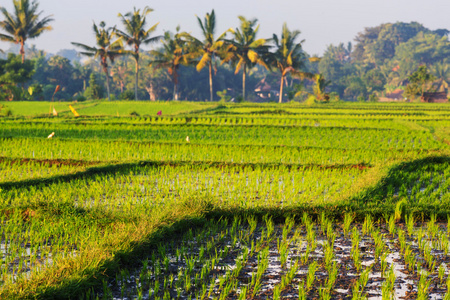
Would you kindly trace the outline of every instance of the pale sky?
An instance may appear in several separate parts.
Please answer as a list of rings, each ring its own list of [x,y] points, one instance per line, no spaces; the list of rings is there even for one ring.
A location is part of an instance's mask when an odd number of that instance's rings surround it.
[[[120,19],[116,16],[119,12],[123,14],[133,10],[133,7],[140,8],[147,6],[155,10],[147,18],[149,26],[159,22],[157,34],[162,34],[165,30],[174,31],[177,25],[181,25],[181,30],[189,32],[195,36],[200,37],[196,15],[202,18],[208,12],[215,8],[217,27],[217,36],[229,28],[240,26],[237,16],[242,15],[249,19],[258,18],[260,25],[259,38],[270,38],[273,33],[280,34],[283,22],[286,22],[290,30],[300,30],[304,48],[310,54],[322,54],[328,45],[352,42],[357,33],[363,31],[365,27],[371,27],[386,23],[417,21],[432,30],[442,28],[450,30],[450,0],[311,0],[307,1],[297,0],[166,0],[150,1],[146,0],[40,0],[39,8],[43,16],[52,14],[54,19],[52,31],[43,33],[39,38],[27,41],[27,45],[35,44],[37,47],[53,54],[62,49],[75,49],[71,42],[78,42],[94,46],[95,40],[92,31],[93,22],[105,21],[108,27],[116,25],[121,28]],[[12,0],[1,0],[0,3],[11,12]],[[1,42],[0,49],[10,48],[8,44]],[[4,18],[0,13],[0,19]]]

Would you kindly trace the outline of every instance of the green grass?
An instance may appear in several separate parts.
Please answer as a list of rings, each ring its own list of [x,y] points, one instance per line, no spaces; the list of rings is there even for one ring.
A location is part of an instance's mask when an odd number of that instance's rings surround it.
[[[0,199],[1,243],[6,246],[5,262],[0,268],[0,298],[77,298],[90,288],[101,290],[102,280],[108,280],[137,257],[154,250],[158,243],[174,240],[187,227],[200,226],[208,220],[253,216],[259,218],[269,215],[275,220],[283,220],[287,215],[308,213],[315,218],[324,213],[331,218],[340,219],[345,211],[352,213],[356,220],[363,220],[367,214],[378,220],[388,214],[412,214],[425,218],[435,215],[444,220],[450,211],[448,130],[450,107],[444,105],[351,103],[310,106],[295,104],[231,104],[175,102],[88,102],[73,104],[82,117],[74,118],[68,108],[68,103],[55,103],[55,109],[64,113],[57,117],[46,117],[50,102],[5,102],[13,111],[13,118],[0,118]],[[135,110],[141,117],[129,117]],[[55,132],[54,139],[46,139],[51,132]],[[162,110],[161,118],[155,115]]]
[[[13,116],[36,116],[48,114],[52,112],[51,107],[53,106],[58,113],[63,116],[73,116],[68,105],[72,105],[80,115],[87,116],[129,116],[133,111],[141,115],[147,115],[156,116],[159,111],[164,115],[173,115],[207,109],[215,106],[218,104],[187,102],[145,102],[123,101],[113,101],[109,102],[89,101],[77,103],[59,102],[22,101],[18,102],[2,102],[1,104],[5,106],[12,111]]]

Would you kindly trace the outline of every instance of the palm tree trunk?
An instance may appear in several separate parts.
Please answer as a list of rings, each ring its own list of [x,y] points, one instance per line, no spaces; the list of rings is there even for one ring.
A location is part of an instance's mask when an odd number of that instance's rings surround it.
[[[282,103],[283,94],[283,90],[284,76],[281,76],[280,90],[279,95],[279,103]]]
[[[213,89],[212,72],[212,61],[210,61],[209,66],[209,76],[210,92],[210,100],[212,103],[213,99]]]
[[[135,83],[135,100],[138,101],[138,83],[139,67],[139,59],[137,58],[135,58],[136,66]]]
[[[244,64],[243,73],[243,99],[241,100],[245,101],[246,97],[246,92],[245,94],[246,88],[246,64]]]
[[[177,87],[177,83],[174,82],[173,98],[173,100],[178,100],[178,94]]]
[[[20,54],[22,58],[22,64],[24,63],[25,59],[25,54],[24,45],[24,41],[21,41],[20,44]]]
[[[107,66],[103,66],[103,70],[106,76],[106,85],[107,89],[108,101],[112,100],[110,98],[110,85],[109,81],[108,66],[106,65]]]

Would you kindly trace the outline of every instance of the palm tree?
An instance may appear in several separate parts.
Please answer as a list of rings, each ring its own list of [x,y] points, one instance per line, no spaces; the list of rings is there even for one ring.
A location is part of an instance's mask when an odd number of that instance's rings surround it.
[[[158,68],[166,68],[172,80],[174,86],[173,93],[173,100],[178,100],[178,70],[180,66],[188,64],[189,58],[189,54],[186,49],[187,45],[186,41],[182,38],[182,34],[178,33],[180,27],[177,27],[177,33],[174,35],[166,31],[163,42],[163,47],[158,50],[153,50],[149,53],[155,57],[152,60],[149,65]]]
[[[130,77],[132,75],[129,67],[127,63],[127,61],[120,60],[115,62],[114,67],[113,65],[110,72],[113,82],[113,83],[117,84],[120,88],[120,93],[123,93],[126,81],[126,79]]]
[[[72,44],[83,49],[84,51],[79,53],[86,56],[95,58],[100,57],[100,61],[102,69],[106,76],[106,82],[108,97],[109,102],[110,100],[110,88],[109,79],[108,64],[108,60],[112,63],[114,63],[114,59],[118,56],[123,54],[123,48],[122,43],[120,39],[113,41],[113,32],[116,28],[105,28],[106,24],[103,21],[99,23],[100,29],[94,22],[93,26],[93,30],[95,34],[98,48],[88,46],[83,44],[72,42]]]
[[[266,45],[266,39],[256,39],[256,36],[259,29],[259,25],[256,27],[257,19],[249,20],[242,16],[239,16],[240,22],[240,28],[230,29],[231,33],[235,36],[233,40],[225,40],[230,46],[227,54],[224,58],[223,62],[232,61],[235,63],[235,74],[239,73],[242,68],[243,70],[242,88],[243,90],[243,100],[245,100],[246,82],[246,75],[248,66],[252,66],[256,64],[260,64],[268,68],[268,67],[263,58],[268,52],[269,46]]]
[[[433,64],[435,65],[430,66],[430,70],[431,74],[435,76],[437,80],[437,84],[438,84],[437,90],[446,90],[449,88],[450,84],[450,68],[448,64],[441,62],[437,63]]]
[[[315,74],[314,79],[314,85],[313,90],[314,94],[319,101],[328,102],[329,98],[329,96],[325,91],[326,87],[330,85],[332,81],[327,81],[323,76],[322,74]]]
[[[272,58],[271,63],[281,72],[281,77],[279,97],[279,103],[282,103],[284,81],[289,72],[290,73],[300,76],[303,74],[299,71],[304,65],[305,54],[302,48],[303,40],[298,43],[296,41],[297,37],[300,35],[300,31],[297,30],[290,32],[285,22],[282,29],[282,33],[280,39],[275,33],[273,36],[273,41],[277,50],[272,54]]]
[[[213,101],[213,85],[212,76],[213,67],[212,65],[215,57],[220,54],[223,49],[224,43],[223,39],[227,32],[222,33],[218,38],[214,38],[216,23],[215,13],[213,9],[211,13],[207,13],[203,21],[198,17],[197,18],[198,23],[202,31],[203,41],[195,38],[188,34],[183,34],[193,46],[195,48],[194,52],[201,58],[196,65],[197,72],[201,70],[207,65],[209,69],[210,101]]]
[[[151,35],[156,29],[158,23],[154,25],[148,29],[145,29],[146,25],[146,16],[153,10],[146,6],[142,12],[138,9],[134,8],[134,12],[129,12],[125,15],[119,14],[122,22],[125,27],[125,31],[116,30],[116,34],[121,38],[125,40],[126,44],[133,47],[133,51],[130,52],[135,61],[135,100],[138,100],[138,91],[139,69],[139,51],[141,44],[147,44],[155,42],[162,38],[159,36],[151,37]]]
[[[4,30],[7,34],[0,34],[0,40],[20,44],[20,54],[22,57],[22,64],[25,60],[25,53],[24,46],[26,40],[35,38],[42,34],[45,31],[53,29],[49,24],[54,19],[49,16],[45,17],[39,21],[39,18],[43,11],[38,12],[38,3],[34,1],[30,3],[30,0],[13,0],[14,10],[14,14],[9,13],[3,6],[0,10],[6,20],[0,21],[0,28]]]

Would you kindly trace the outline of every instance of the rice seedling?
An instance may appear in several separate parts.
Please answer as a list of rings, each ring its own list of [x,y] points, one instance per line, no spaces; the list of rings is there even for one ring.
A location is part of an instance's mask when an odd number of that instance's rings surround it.
[[[351,224],[353,221],[353,217],[350,213],[346,213],[344,217],[343,229],[344,235],[347,235],[349,232]]]
[[[315,261],[309,265],[307,274],[306,285],[306,289],[307,291],[311,290],[312,287],[315,280],[315,274],[317,270],[318,266],[317,262]]]

